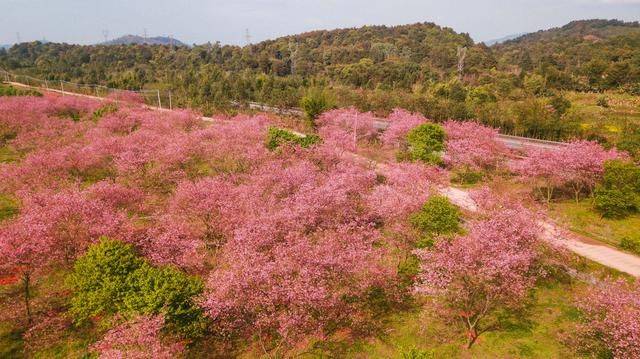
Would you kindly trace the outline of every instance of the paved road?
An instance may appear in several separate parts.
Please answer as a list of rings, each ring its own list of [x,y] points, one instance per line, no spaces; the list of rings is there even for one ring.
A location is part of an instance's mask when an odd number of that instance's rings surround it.
[[[558,244],[581,256],[603,265],[631,275],[635,277],[640,277],[640,257],[624,252],[612,247],[598,242],[585,239],[580,236],[560,228],[550,220],[541,220],[539,223],[543,230],[542,238],[550,242]],[[440,190],[441,193],[449,198],[452,202],[460,207],[473,212],[477,211],[477,207],[467,191],[456,188],[448,187]]]
[[[557,243],[577,254],[608,267],[631,275],[636,277],[640,277],[640,257],[626,253],[617,249],[594,241],[590,241],[572,233],[561,229],[551,221],[548,220],[539,222],[544,230],[543,238],[551,242]],[[455,204],[465,209],[473,212],[477,211],[477,206],[467,191],[457,188],[449,187],[439,189],[441,193],[446,196]],[[358,155],[351,154],[359,159],[375,165],[379,170],[384,170],[384,164],[378,163]],[[102,100],[103,98],[88,95],[64,92],[65,95],[72,95]],[[43,89],[18,83],[11,83],[12,85],[30,88]],[[213,123],[215,119],[203,116],[201,119]],[[161,111],[170,111],[168,110],[150,106],[146,106],[151,109]],[[57,93],[63,93],[59,90],[48,90]],[[524,145],[523,141],[517,142],[513,143]],[[548,144],[541,143],[540,146],[547,146]],[[536,142],[541,140],[533,140]],[[531,139],[524,139],[528,141]]]

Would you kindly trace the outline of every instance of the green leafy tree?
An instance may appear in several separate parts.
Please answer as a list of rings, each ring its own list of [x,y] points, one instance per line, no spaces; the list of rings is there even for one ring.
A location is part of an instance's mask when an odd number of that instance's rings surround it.
[[[633,163],[619,160],[605,162],[605,170],[602,183],[596,189],[594,194],[595,208],[601,213],[603,217],[612,218],[622,218],[632,213],[637,212],[640,208],[640,168]]]
[[[314,125],[316,120],[319,115],[326,111],[330,109],[334,106],[333,102],[331,98],[327,92],[320,88],[310,88],[301,100],[300,104],[305,113],[305,115],[310,124]]]
[[[272,151],[285,144],[296,144],[304,148],[307,148],[321,141],[320,137],[316,135],[310,134],[302,136],[291,132],[286,130],[275,127],[270,127],[268,131],[266,143],[265,144],[268,149]]]
[[[76,260],[73,273],[69,276],[68,280],[74,292],[71,302],[70,312],[76,323],[82,323],[95,316],[118,313],[130,317],[145,314],[163,314],[169,327],[189,338],[197,337],[205,331],[206,323],[202,310],[196,305],[196,298],[203,292],[203,283],[199,278],[186,275],[177,269],[169,267],[155,268],[139,257],[132,245],[104,238],[99,243],[91,246],[86,254]]]
[[[407,140],[409,156],[412,160],[418,160],[433,164],[441,164],[442,162],[441,155],[444,150],[445,132],[441,125],[426,123],[413,128],[407,135]]]
[[[617,147],[619,149],[625,151],[631,155],[636,161],[640,161],[640,125],[629,125],[625,127],[623,132],[624,134],[623,138],[618,142]]]
[[[118,241],[102,238],[100,243],[89,247],[87,253],[78,259],[74,265],[74,270],[68,279],[74,290],[74,295],[71,301],[70,311],[76,322],[82,322],[101,313],[108,313],[113,312],[121,308],[125,297],[132,293],[132,286],[128,279],[133,273],[144,265],[144,261],[139,257],[131,245]]]
[[[435,237],[454,234],[460,231],[460,227],[461,215],[458,207],[453,204],[444,196],[437,195],[431,196],[423,206],[420,211],[411,216],[410,220],[413,226],[420,231],[423,236],[422,240],[418,243],[418,247],[424,247],[430,245]]]

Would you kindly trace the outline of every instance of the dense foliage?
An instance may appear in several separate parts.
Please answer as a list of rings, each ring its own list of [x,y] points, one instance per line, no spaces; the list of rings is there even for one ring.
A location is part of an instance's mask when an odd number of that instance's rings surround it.
[[[640,287],[638,283],[632,284],[627,283],[623,280],[608,280],[591,289],[583,298],[578,299],[579,306],[585,316],[585,321],[580,333],[586,335],[581,341],[586,349],[598,353],[602,356],[611,356],[615,358],[634,358],[640,356],[640,348],[638,344],[640,340]]]
[[[108,314],[139,315],[155,315],[162,314],[167,323],[189,337],[201,335],[205,325],[202,312],[195,303],[197,296],[203,292],[203,284],[196,278],[192,278],[173,268],[154,268],[137,256],[132,246],[104,238],[100,243],[93,246],[75,262],[74,269],[69,281],[74,290],[70,311],[76,321],[80,323],[95,316]]]
[[[603,181],[595,190],[595,207],[601,212],[603,216],[613,218],[621,218],[640,210],[640,167],[630,162],[617,160],[605,163]]]

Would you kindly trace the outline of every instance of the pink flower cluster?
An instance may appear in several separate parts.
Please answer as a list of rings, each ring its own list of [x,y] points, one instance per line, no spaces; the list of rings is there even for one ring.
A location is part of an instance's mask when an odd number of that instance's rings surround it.
[[[345,150],[354,151],[357,149],[358,142],[362,140],[371,140],[376,138],[377,132],[375,125],[376,119],[373,114],[369,112],[363,114],[353,107],[348,109],[338,109],[329,111],[324,113],[317,119],[318,133],[326,144]]]
[[[448,121],[443,124],[446,134],[446,147],[444,156],[444,160],[447,165],[451,167],[462,167],[474,170],[478,170],[495,168],[507,152],[506,148],[502,143],[497,140],[498,131],[471,121],[462,122],[456,121]]]
[[[161,316],[141,316],[131,321],[123,323],[108,331],[104,337],[98,342],[91,346],[92,351],[98,354],[101,359],[119,359],[123,358],[140,359],[156,358],[161,359],[172,359],[178,357],[184,350],[184,344],[177,342],[169,342],[161,337],[161,330],[164,324],[164,318]]]
[[[384,146],[390,148],[398,148],[405,142],[408,132],[414,128],[429,121],[423,116],[419,114],[415,114],[401,109],[396,109],[387,117],[388,126],[381,135],[381,140]]]
[[[444,315],[460,320],[464,323],[469,336],[469,347],[482,332],[498,325],[490,319],[495,312],[502,310],[517,310],[523,306],[528,294],[542,273],[538,268],[540,257],[538,248],[541,242],[538,237],[539,230],[532,214],[521,205],[509,202],[497,203],[488,199],[484,204],[484,217],[468,223],[467,233],[456,237],[450,241],[443,240],[436,243],[435,248],[415,251],[421,261],[421,270],[415,292],[433,297]]]
[[[566,146],[556,150],[548,150],[537,148],[530,148],[523,159],[511,163],[511,170],[533,185],[536,189],[547,191],[544,195],[548,202],[551,198],[555,189],[571,188],[577,200],[582,192],[592,190],[601,178],[604,171],[604,163],[608,160],[624,158],[625,154],[619,152],[614,149],[606,151],[598,142],[588,141],[573,141]]]
[[[591,288],[587,295],[578,299],[578,304],[586,316],[586,321],[581,332],[597,340],[612,352],[614,358],[640,358],[640,283],[630,284],[622,280],[608,280]]]

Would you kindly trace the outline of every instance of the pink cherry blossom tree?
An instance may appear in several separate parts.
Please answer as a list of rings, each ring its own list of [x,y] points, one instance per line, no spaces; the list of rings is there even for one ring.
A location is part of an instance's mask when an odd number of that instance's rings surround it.
[[[495,313],[516,313],[525,305],[528,294],[540,274],[537,264],[540,258],[537,249],[539,244],[537,227],[530,213],[519,205],[500,208],[491,212],[486,218],[471,222],[468,226],[468,233],[457,237],[449,241],[439,241],[432,250],[421,250],[415,251],[421,261],[421,270],[415,292],[431,297],[442,315],[449,317],[463,324],[468,336],[468,347],[471,347],[482,333],[499,328],[503,320]]]
[[[547,202],[551,201],[556,190],[566,188],[571,188],[577,202],[581,193],[586,190],[591,191],[601,178],[604,171],[604,161],[625,156],[615,150],[606,150],[596,142],[588,141],[574,141],[561,148],[552,150],[537,148],[528,149],[525,158],[511,163],[511,169],[525,180],[532,184]]]
[[[429,122],[424,116],[406,111],[401,109],[394,109],[394,111],[390,114],[386,120],[389,124],[381,136],[381,140],[384,146],[390,148],[399,148],[406,140],[406,136],[410,130],[424,123]]]
[[[100,359],[118,359],[122,358],[141,359],[153,358],[168,359],[172,359],[178,357],[184,350],[184,344],[177,342],[172,342],[162,337],[161,333],[164,323],[164,318],[161,316],[142,316],[119,325],[109,330],[101,340],[91,346],[91,350],[99,355]]]
[[[353,107],[348,109],[340,109],[328,111],[322,114],[316,121],[319,127],[318,132],[321,138],[326,142],[344,150],[355,151],[360,140],[373,140],[377,134],[375,126],[376,119],[371,112],[362,113]]]
[[[622,280],[608,280],[590,288],[586,294],[577,299],[579,307],[585,315],[585,321],[579,333],[594,341],[599,345],[610,351],[614,358],[640,358],[640,299],[640,283],[630,284]]]
[[[447,121],[443,125],[446,132],[445,153],[444,160],[447,165],[453,167],[461,167],[476,171],[477,170],[490,169],[495,168],[507,152],[506,147],[497,140],[498,130],[484,126],[474,122]]]

